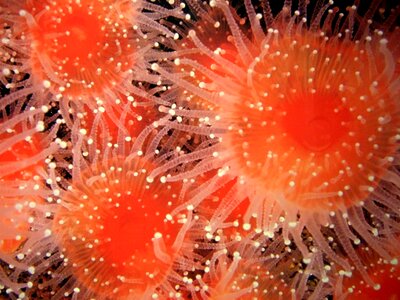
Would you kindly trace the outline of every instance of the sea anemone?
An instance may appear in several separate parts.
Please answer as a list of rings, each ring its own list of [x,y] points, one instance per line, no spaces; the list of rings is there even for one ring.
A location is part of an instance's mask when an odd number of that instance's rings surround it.
[[[398,278],[400,219],[398,155],[399,147],[400,48],[397,44],[399,8],[389,9],[385,1],[375,0],[370,3],[356,0],[348,7],[327,0],[311,1],[284,1],[280,7],[267,0],[257,1],[246,0],[241,4],[222,0],[177,2],[172,0],[160,5],[144,0],[134,1],[120,0],[0,1],[1,41],[0,47],[2,98],[0,104],[0,197],[4,210],[0,240],[0,289],[9,298],[183,299],[291,298],[296,299],[346,298],[369,296],[369,292],[381,288],[381,296],[394,294],[382,280]]]
[[[151,297],[161,285],[164,292],[174,290],[162,286],[171,269],[175,257],[181,248],[182,238],[191,221],[190,216],[179,219],[168,219],[169,210],[179,201],[181,188],[179,184],[146,183],[147,172],[153,168],[151,163],[146,163],[139,159],[128,159],[116,156],[115,159],[97,162],[81,172],[79,180],[75,177],[69,190],[62,195],[61,207],[55,214],[53,230],[58,239],[65,258],[65,265],[71,265],[71,271],[77,281],[76,285],[85,287],[100,297]]]
[[[251,203],[244,217],[244,224],[255,224],[252,230],[262,230],[268,235],[282,234],[287,245],[294,242],[307,262],[315,261],[310,257],[322,252],[325,258],[341,266],[347,273],[357,268],[369,285],[374,286],[355,250],[360,243],[365,243],[382,257],[389,260],[395,256],[391,248],[399,229],[398,175],[399,105],[399,53],[396,44],[398,29],[392,24],[398,18],[398,10],[385,11],[379,1],[374,1],[363,15],[357,5],[349,6],[345,15],[330,1],[319,1],[311,17],[306,16],[309,6],[306,1],[299,1],[298,11],[289,0],[277,15],[273,15],[269,4],[266,0],[257,11],[250,1],[245,1],[246,17],[242,23],[226,1],[210,1],[211,9],[221,10],[229,27],[229,33],[218,34],[219,20],[208,21],[209,27],[207,39],[202,24],[199,36],[196,27],[189,32],[190,43],[196,48],[176,50],[175,67],[166,67],[164,63],[153,64],[152,68],[162,76],[178,85],[192,102],[212,103],[213,110],[196,109],[202,105],[179,107],[173,113],[182,118],[173,124],[165,124],[171,128],[211,137],[208,147],[196,150],[156,169],[149,176],[153,178],[184,162],[198,163],[189,173],[166,177],[170,181],[187,176],[195,176],[213,169],[218,169],[213,184],[206,183],[201,190],[203,195],[209,195],[220,186],[222,177],[237,178],[235,197],[225,197],[211,219],[212,231],[224,226],[224,221],[239,203],[249,198]],[[224,46],[209,49],[208,42],[214,35]],[[388,15],[386,21],[378,22],[373,21],[379,9],[380,14]],[[311,244],[301,238],[304,233],[310,236]],[[190,203],[197,205],[202,201],[196,196]]]
[[[46,1],[28,0],[26,1],[2,1],[0,13],[2,36],[1,53],[3,73],[12,79],[5,87],[16,85],[22,89],[3,98],[3,102],[13,101],[14,99],[32,96],[39,104],[49,97],[59,102],[61,112],[68,126],[72,127],[71,113],[75,115],[83,110],[82,106],[107,112],[113,120],[117,120],[120,112],[119,103],[120,94],[127,95],[137,90],[132,83],[133,79],[153,80],[146,70],[149,61],[153,59],[152,48],[162,35],[173,39],[176,34],[156,21],[172,16],[181,17],[181,8],[176,4],[169,9],[146,1],[121,1],[99,0],[69,1]]]
[[[44,205],[47,213],[30,228],[37,235],[29,237],[14,253],[18,253],[13,266],[13,270],[7,279],[17,281],[12,285],[12,291],[17,294],[28,293],[31,287],[42,289],[50,287],[52,299],[59,299],[66,295],[79,295],[100,299],[137,297],[146,299],[171,295],[175,298],[174,282],[179,282],[180,275],[174,270],[182,264],[195,263],[194,245],[186,236],[188,231],[194,235],[205,226],[191,228],[199,218],[193,218],[193,208],[189,207],[185,212],[173,217],[168,213],[175,207],[185,201],[185,183],[175,183],[149,182],[147,174],[160,162],[154,157],[150,157],[133,150],[134,139],[125,139],[122,144],[115,143],[106,126],[102,126],[103,119],[96,120],[97,133],[105,138],[95,142],[86,137],[87,132],[84,128],[77,130],[67,148],[71,150],[72,164],[65,164],[71,157],[55,157],[48,165],[48,173],[43,175],[46,180],[48,194]],[[45,273],[50,274],[45,283],[40,283],[40,276]],[[21,280],[27,276],[30,284],[21,285]],[[27,270],[31,270],[30,275],[24,275]]]

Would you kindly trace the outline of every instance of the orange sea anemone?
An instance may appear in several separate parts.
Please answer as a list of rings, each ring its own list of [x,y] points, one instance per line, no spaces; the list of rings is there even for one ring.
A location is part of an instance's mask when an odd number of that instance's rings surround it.
[[[59,299],[226,299],[281,298],[306,299],[398,296],[388,282],[397,282],[400,241],[400,184],[399,161],[400,121],[400,51],[399,8],[383,0],[355,0],[345,4],[330,0],[240,1],[212,0],[208,2],[169,0],[159,4],[149,0],[28,0],[20,2],[0,0],[0,86],[2,90],[0,111],[0,297]]]
[[[48,96],[60,104],[60,110],[68,126],[72,127],[71,115],[83,111],[82,106],[109,111],[111,118],[118,108],[118,98],[120,94],[129,94],[137,90],[131,80],[154,80],[146,70],[149,61],[153,59],[152,48],[163,35],[173,39],[176,34],[156,21],[170,16],[181,17],[181,11],[179,5],[172,5],[169,9],[144,1],[111,1],[107,0],[61,1],[44,1],[28,0],[26,1],[2,1],[0,15],[2,40],[0,55],[3,66],[2,78],[9,81],[5,88],[17,86],[24,88],[5,97],[3,101],[31,96],[36,103],[43,103]],[[144,9],[150,13],[143,13]]]
[[[399,32],[393,23],[398,17],[398,10],[384,10],[383,3],[375,0],[362,15],[357,3],[348,7],[345,14],[331,1],[320,1],[311,17],[307,15],[308,2],[300,1],[297,9],[292,1],[287,1],[279,13],[273,16],[268,0],[259,7],[248,1],[243,2],[247,17],[240,19],[226,1],[210,1],[210,10],[220,10],[224,15],[231,34],[218,33],[218,20],[209,21],[208,37],[202,25],[188,32],[196,51],[200,50],[198,57],[186,48],[176,50],[175,68],[167,68],[164,63],[153,64],[152,69],[174,82],[192,102],[210,103],[214,110],[202,110],[188,102],[187,108],[174,109],[174,114],[190,124],[165,124],[171,128],[212,137],[208,146],[171,161],[152,172],[149,177],[154,178],[183,162],[198,163],[189,175],[195,176],[212,169],[217,169],[215,183],[223,176],[236,177],[236,199],[229,198],[221,203],[210,225],[213,230],[224,226],[223,221],[238,204],[249,197],[251,203],[243,219],[248,224],[256,223],[252,230],[263,230],[267,235],[282,234],[286,244],[294,242],[308,262],[317,250],[349,272],[352,265],[373,285],[354,249],[362,241],[388,260],[395,254],[391,251],[392,235],[398,232],[398,149],[400,117],[398,100],[400,95],[399,74],[399,53],[396,42]],[[204,185],[203,194],[210,194],[218,188],[218,184]],[[315,245],[311,247],[301,237],[306,230]],[[375,22],[377,13],[388,16],[386,21]],[[340,251],[336,252],[329,235],[335,236],[334,241],[340,245]],[[223,44],[219,47],[208,41],[214,37]],[[226,40],[220,41],[221,36],[227,36]],[[195,196],[196,204],[202,202]],[[168,180],[176,179],[171,175]]]

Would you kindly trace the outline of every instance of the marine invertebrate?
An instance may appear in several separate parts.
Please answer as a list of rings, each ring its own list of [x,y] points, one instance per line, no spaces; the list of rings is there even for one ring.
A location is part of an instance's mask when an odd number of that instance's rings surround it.
[[[4,71],[12,80],[5,86],[16,85],[23,88],[17,93],[12,93],[2,101],[33,95],[36,101],[43,101],[43,96],[49,94],[60,103],[61,112],[67,123],[71,127],[70,113],[83,112],[82,106],[86,105],[93,109],[106,110],[113,120],[119,119],[114,114],[120,112],[117,99],[120,93],[128,94],[136,90],[132,83],[134,79],[146,80],[151,78],[146,69],[148,61],[152,59],[151,49],[158,36],[163,35],[173,37],[175,33],[155,21],[170,16],[180,16],[180,6],[169,9],[144,1],[111,1],[107,0],[63,1],[1,1],[2,40],[1,53]],[[18,74],[29,75],[22,79],[18,78]]]
[[[54,96],[68,127],[66,148],[59,157],[48,161],[48,174],[40,172],[46,184],[34,205],[35,222],[30,225],[23,243],[18,243],[3,260],[10,266],[0,277],[11,297],[19,297],[47,285],[51,298],[171,298],[188,297],[205,299],[263,296],[322,297],[328,295],[345,296],[349,281],[352,289],[360,281],[370,288],[379,288],[379,280],[371,262],[386,266],[398,258],[399,208],[398,142],[399,138],[399,47],[394,43],[400,32],[394,25],[399,10],[384,11],[384,1],[375,0],[363,13],[358,0],[344,13],[330,1],[318,0],[314,8],[309,1],[286,1],[275,15],[269,1],[244,1],[244,9],[236,12],[227,1],[213,0],[208,4],[187,0],[196,15],[187,36],[178,41],[166,16],[182,17],[181,9],[165,9],[145,1],[60,1],[56,10],[56,2],[24,1],[24,8],[14,1],[1,6],[2,34],[1,58],[4,68],[0,80],[9,91],[0,107],[16,102],[18,118],[37,111],[20,108],[48,104]],[[145,126],[136,126],[133,117],[148,115]],[[143,115],[135,106],[143,101],[150,105]],[[46,23],[54,39],[40,33]],[[82,41],[82,48],[70,47],[77,38]],[[110,38],[113,42],[101,47],[102,38]],[[36,40],[31,50],[27,46],[27,40]],[[387,21],[375,22],[381,13]],[[169,1],[168,7],[179,7],[174,1]],[[366,259],[360,249],[374,258]],[[46,283],[39,283],[45,273]],[[142,80],[151,82],[145,87]]]
[[[56,212],[53,230],[60,240],[63,251],[79,284],[105,298],[114,295],[114,297],[151,296],[169,273],[176,254],[180,249],[183,236],[192,220],[188,217],[186,226],[182,221],[166,219],[169,211],[179,199],[180,188],[178,184],[145,183],[146,174],[152,168],[151,164],[141,162],[136,159],[130,160],[116,156],[114,160],[109,160],[97,163],[82,171],[79,180],[75,178],[69,191],[62,196],[62,208]]]
[[[365,242],[382,257],[389,259],[394,255],[391,249],[392,237],[399,231],[398,214],[398,146],[399,110],[398,51],[395,44],[399,29],[391,27],[398,16],[398,10],[393,10],[385,23],[374,23],[372,19],[381,3],[375,0],[364,15],[358,14],[356,5],[348,7],[346,16],[330,1],[319,2],[312,17],[306,17],[307,1],[300,1],[297,9],[292,14],[293,4],[289,0],[277,15],[273,16],[268,1],[263,2],[263,9],[258,14],[250,1],[245,1],[247,25],[238,24],[233,11],[225,1],[211,1],[210,6],[220,9],[226,17],[230,33],[227,37],[229,51],[226,57],[222,48],[210,48],[199,38],[195,29],[188,32],[192,42],[204,57],[199,59],[185,49],[176,53],[176,73],[170,72],[161,64],[154,64],[153,69],[180,86],[194,100],[211,102],[216,108],[212,111],[178,108],[174,113],[191,121],[190,125],[174,123],[165,125],[175,129],[211,136],[210,146],[167,163],[150,174],[151,179],[184,161],[199,162],[197,167],[182,176],[193,176],[212,169],[219,169],[214,184],[224,175],[237,178],[237,196],[227,198],[211,219],[211,228],[224,227],[224,220],[239,203],[248,197],[251,203],[244,218],[246,224],[256,223],[252,230],[262,230],[272,237],[276,233],[282,234],[286,244],[294,242],[308,262],[313,255],[313,248],[318,248],[331,260],[350,272],[351,264],[373,285],[354,249],[361,242]],[[300,236],[305,229],[311,236],[314,246],[310,247]],[[211,193],[219,184],[204,186],[203,194]],[[332,235],[341,248],[338,254],[333,251]],[[215,19],[214,26],[210,26],[209,39],[220,23]],[[260,19],[268,26],[264,32]],[[174,176],[169,176],[167,180],[175,180]],[[202,202],[196,198],[195,204]]]
[[[30,282],[36,282],[42,273],[51,270],[51,276],[46,283],[52,290],[52,298],[57,299],[67,295],[82,295],[99,299],[139,297],[145,298],[175,296],[176,292],[172,283],[180,277],[174,270],[176,264],[191,260],[194,245],[185,238],[195,221],[191,207],[181,214],[173,217],[168,213],[185,199],[185,191],[182,187],[183,183],[147,182],[147,175],[158,163],[154,157],[146,157],[131,150],[135,140],[126,140],[121,144],[116,143],[105,125],[97,124],[98,133],[105,137],[97,142],[89,142],[84,127],[72,136],[72,164],[65,166],[65,161],[60,158],[49,163],[48,175],[45,176],[49,194],[44,205],[46,213],[35,227],[36,236],[30,236],[18,249],[19,259],[15,261],[15,266],[8,279],[18,281],[29,268],[35,271],[28,276]],[[14,293],[28,293],[33,284],[15,284],[10,284]],[[107,122],[101,118],[97,122]],[[64,172],[72,172],[68,177]]]

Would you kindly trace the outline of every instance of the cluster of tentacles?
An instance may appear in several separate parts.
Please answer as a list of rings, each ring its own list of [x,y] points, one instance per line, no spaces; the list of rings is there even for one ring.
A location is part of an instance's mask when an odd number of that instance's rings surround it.
[[[400,50],[399,7],[386,1],[355,0],[352,4],[323,0],[276,1],[174,0],[0,0],[0,299],[214,299],[398,299],[400,295],[400,155]]]

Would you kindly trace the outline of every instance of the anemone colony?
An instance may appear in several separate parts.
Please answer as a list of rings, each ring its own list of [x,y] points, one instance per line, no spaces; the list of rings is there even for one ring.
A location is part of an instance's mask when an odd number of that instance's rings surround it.
[[[400,179],[399,162],[400,118],[400,53],[399,6],[380,0],[358,0],[342,3],[324,0],[275,1],[173,0],[0,0],[0,67],[0,295],[2,299],[398,299],[400,295]]]

